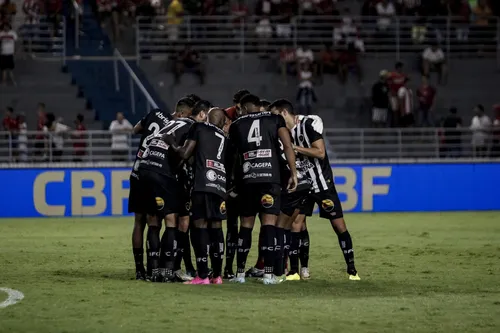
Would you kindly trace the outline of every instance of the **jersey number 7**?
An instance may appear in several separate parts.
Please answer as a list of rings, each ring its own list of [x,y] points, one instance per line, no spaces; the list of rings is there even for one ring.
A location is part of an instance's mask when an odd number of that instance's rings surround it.
[[[257,145],[255,146],[260,146],[261,142],[263,138],[260,134],[260,121],[261,120],[257,119],[253,121],[249,131],[247,139],[249,143],[254,143]]]

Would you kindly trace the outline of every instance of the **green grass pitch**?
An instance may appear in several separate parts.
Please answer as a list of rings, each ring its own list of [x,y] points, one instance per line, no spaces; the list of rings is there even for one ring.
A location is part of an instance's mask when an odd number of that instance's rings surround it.
[[[467,213],[379,214],[347,214],[347,221],[354,242],[357,265],[362,282],[348,281],[344,269],[345,265],[335,235],[327,221],[312,217],[309,222],[311,242],[311,281],[289,282],[275,286],[265,286],[255,281],[248,281],[246,285],[190,286],[179,284],[156,284],[134,281],[130,244],[132,218],[0,219],[0,286],[21,291],[26,296],[19,303],[0,309],[0,332],[169,332],[349,332],[500,332],[500,213],[495,212]],[[256,253],[255,243],[248,263],[253,264]],[[7,294],[0,292],[0,304],[7,298]]]

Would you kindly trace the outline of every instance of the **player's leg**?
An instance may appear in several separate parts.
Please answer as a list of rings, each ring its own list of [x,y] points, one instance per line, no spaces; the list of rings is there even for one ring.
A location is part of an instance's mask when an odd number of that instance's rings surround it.
[[[143,247],[144,241],[144,232],[147,222],[146,215],[144,214],[136,213],[134,217],[134,225],[132,235],[132,243],[133,253],[136,270],[136,280],[146,280],[146,272],[144,266],[144,262],[143,255],[144,251]]]
[[[334,230],[337,235],[340,247],[342,251],[347,267],[347,271],[350,280],[358,280],[360,279],[355,268],[353,246],[352,240],[348,230],[343,216],[343,212],[340,200],[337,193],[336,188],[331,189],[317,194],[320,211],[320,217],[329,219]]]
[[[308,231],[307,227],[306,216],[304,216],[300,233],[299,252],[299,256],[301,269],[300,273],[301,279],[310,279],[309,268],[309,260],[310,240]]]
[[[191,246],[189,240],[189,225],[190,217],[183,212],[181,212],[178,218],[178,224],[176,237],[177,245],[177,249],[174,262],[174,274],[177,279],[181,281],[189,281],[193,279],[189,274],[184,273],[181,269],[181,264],[183,259],[185,258],[186,252],[189,252],[189,260],[186,264],[186,272],[190,269],[194,272],[194,267],[192,267],[190,251]]]
[[[290,268],[288,274],[287,280],[300,280],[299,271],[299,260],[300,238],[300,231],[302,227],[305,218],[305,214],[301,211],[294,220],[291,229],[291,241],[289,254],[290,260]]]
[[[237,248],[238,243],[238,220],[239,214],[238,203],[237,198],[230,198],[226,201],[227,215],[227,222],[226,245],[226,261],[224,271],[224,279],[230,279],[234,278],[233,264]]]
[[[256,264],[249,269],[245,272],[246,277],[262,277],[264,273],[264,258],[262,249],[263,239],[262,224],[261,227],[259,231],[258,252],[258,256],[256,260]],[[259,219],[262,220],[262,216],[259,216]]]
[[[176,222],[177,218],[176,214],[169,214],[164,218],[165,228],[161,241],[160,266],[162,270],[162,274],[166,282],[167,281],[174,281],[174,266],[176,247]]]
[[[206,195],[206,201],[209,205],[208,209],[210,214],[209,214],[208,218],[210,222],[209,228],[210,236],[210,251],[211,263],[213,272],[211,282],[213,284],[222,284],[222,267],[224,255],[224,236],[222,228],[222,222],[226,217],[227,210],[226,207],[226,202],[219,196],[210,193]]]

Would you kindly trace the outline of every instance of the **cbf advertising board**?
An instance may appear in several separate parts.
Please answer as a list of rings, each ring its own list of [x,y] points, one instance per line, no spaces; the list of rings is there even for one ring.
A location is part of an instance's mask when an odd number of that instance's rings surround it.
[[[490,210],[500,210],[500,163],[454,163],[452,164],[410,164],[350,165],[332,166],[336,184],[345,212],[404,212]],[[107,168],[0,169],[0,178],[2,189],[0,196],[0,217],[91,216],[116,216],[127,215],[130,168]]]

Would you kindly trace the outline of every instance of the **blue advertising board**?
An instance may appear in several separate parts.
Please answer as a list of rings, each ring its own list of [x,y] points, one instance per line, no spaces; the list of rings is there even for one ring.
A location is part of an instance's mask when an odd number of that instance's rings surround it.
[[[451,163],[447,164],[360,164],[332,166],[336,184],[345,212],[411,212],[434,211],[491,210],[500,210],[500,163]],[[127,214],[128,193],[130,168],[65,168],[34,169],[0,169],[0,181],[2,188],[0,195],[0,217],[85,216],[118,216]]]

